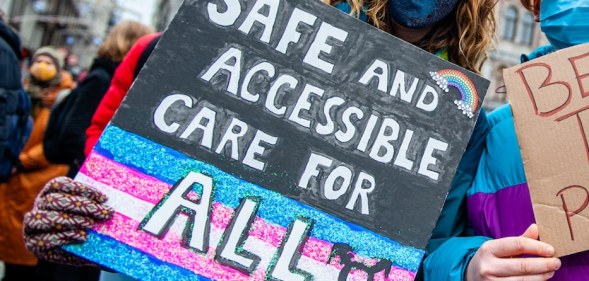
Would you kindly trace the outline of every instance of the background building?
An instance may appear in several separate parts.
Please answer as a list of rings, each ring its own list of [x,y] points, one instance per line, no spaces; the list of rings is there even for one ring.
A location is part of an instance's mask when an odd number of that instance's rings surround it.
[[[0,9],[4,11],[9,21],[20,33],[24,46],[32,50],[44,45],[65,46],[81,58],[82,65],[87,66],[95,55],[97,46],[99,45],[111,26],[123,19],[135,19],[154,26],[157,31],[164,31],[182,3],[182,0],[132,0],[45,0],[0,0]],[[506,102],[506,97],[502,74],[503,69],[519,63],[521,54],[529,53],[537,47],[548,43],[531,13],[523,8],[518,0],[499,0],[496,7],[497,23],[497,35],[498,43],[495,49],[489,51],[489,58],[482,68],[482,75],[492,81],[484,105],[487,110],[491,110]]]
[[[89,65],[96,53],[97,48],[113,23],[113,14],[117,3],[113,0],[19,0],[13,1],[2,0],[3,4],[0,8],[5,10],[9,23],[18,30],[24,47],[34,51],[40,47],[48,45],[59,47],[64,47],[74,54],[79,55],[82,65]]]
[[[169,23],[173,18],[183,1],[181,0],[156,0],[156,7],[155,11],[153,18],[153,23],[157,31],[161,31],[165,30]]]
[[[497,47],[488,53],[489,57],[482,69],[482,75],[491,81],[491,84],[485,100],[484,105],[488,112],[497,107],[507,102],[507,98],[502,75],[503,69],[519,64],[521,55],[529,53],[538,47],[549,43],[541,31],[539,24],[535,22],[533,14],[525,9],[518,0],[500,0],[497,4],[496,10],[497,24]]]

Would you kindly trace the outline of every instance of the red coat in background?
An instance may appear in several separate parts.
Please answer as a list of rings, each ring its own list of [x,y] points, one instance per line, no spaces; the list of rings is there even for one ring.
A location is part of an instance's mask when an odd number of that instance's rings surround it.
[[[93,116],[90,126],[86,131],[87,138],[84,151],[87,156],[98,141],[100,136],[112,118],[131,86],[136,76],[155,46],[161,35],[160,33],[144,35],[136,42],[127,54],[115,72],[109,88]]]

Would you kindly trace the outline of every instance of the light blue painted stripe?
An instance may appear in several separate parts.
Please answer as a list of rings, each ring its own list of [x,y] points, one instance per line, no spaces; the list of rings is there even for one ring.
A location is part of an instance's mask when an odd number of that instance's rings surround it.
[[[89,260],[108,267],[113,270],[141,280],[150,281],[172,280],[179,281],[209,281],[210,279],[200,276],[188,270],[173,264],[163,262],[152,256],[109,237],[90,230],[88,233],[88,238],[85,243],[77,244],[71,244],[63,247],[63,249],[78,256],[82,256]]]
[[[111,125],[105,130],[95,151],[106,157],[172,185],[184,177],[191,171],[195,171],[210,175],[215,179],[215,200],[231,208],[237,208],[240,199],[249,196],[261,196],[263,201],[259,209],[259,216],[272,223],[286,227],[299,216],[312,218],[315,223],[310,236],[326,241],[349,244],[361,256],[377,258],[386,258],[391,260],[398,266],[416,273],[425,251],[404,245],[359,226],[350,223],[286,197],[278,193],[258,186],[235,177],[209,164],[196,160],[176,151]]]

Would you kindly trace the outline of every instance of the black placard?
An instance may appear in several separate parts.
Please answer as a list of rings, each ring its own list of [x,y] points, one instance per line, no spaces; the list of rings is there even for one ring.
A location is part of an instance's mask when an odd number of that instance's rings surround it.
[[[424,249],[439,215],[458,164],[468,141],[489,82],[476,75],[398,39],[318,1],[289,0],[255,1],[202,1],[186,0],[154,51],[113,120],[113,124],[218,167],[247,181],[277,192],[407,245]],[[475,85],[479,100],[471,101],[475,112],[458,110],[455,99],[469,104],[468,89],[451,83],[448,93],[441,89],[430,72],[437,72],[444,69],[453,69]],[[305,187],[299,185],[306,169],[315,170]],[[276,98],[267,104],[269,94],[277,84]],[[387,162],[390,146],[394,148],[393,158]],[[281,52],[287,39],[294,42],[287,44],[286,53]],[[326,182],[336,186],[326,192]],[[330,108],[328,118],[324,115],[326,106]],[[215,63],[224,67],[216,72]],[[287,30],[289,23],[297,28]],[[335,129],[330,131],[330,119]]]

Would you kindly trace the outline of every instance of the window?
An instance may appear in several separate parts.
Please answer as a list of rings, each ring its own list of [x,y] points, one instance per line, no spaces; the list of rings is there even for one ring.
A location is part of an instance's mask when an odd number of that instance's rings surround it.
[[[514,41],[516,32],[517,21],[518,19],[517,10],[514,6],[510,6],[505,10],[504,15],[504,20],[503,18],[504,25],[502,31],[502,33],[501,38],[510,41]]]
[[[520,42],[523,45],[528,45],[528,46],[532,45],[534,36],[534,23],[535,25],[534,17],[531,13],[527,12],[526,12],[522,19],[522,24]]]

